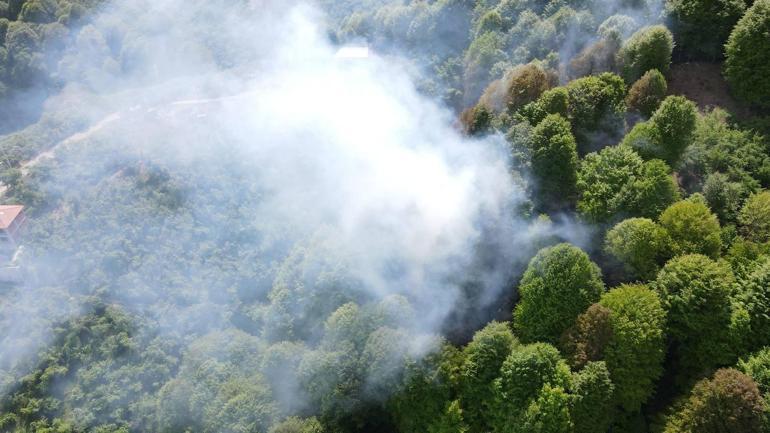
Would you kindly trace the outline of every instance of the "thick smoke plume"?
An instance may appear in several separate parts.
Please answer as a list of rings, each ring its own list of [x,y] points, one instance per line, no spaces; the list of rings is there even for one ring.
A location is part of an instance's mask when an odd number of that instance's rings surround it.
[[[24,336],[85,311],[94,298],[117,305],[153,323],[154,331],[185,339],[246,321],[242,328],[269,341],[298,340],[314,345],[326,316],[347,299],[377,301],[401,294],[411,303],[416,321],[403,326],[424,333],[439,333],[465,321],[472,327],[489,317],[473,317],[513,290],[514,276],[544,238],[554,235],[560,226],[532,224],[516,216],[527,199],[510,172],[506,143],[499,136],[473,141],[456,131],[452,113],[420,94],[398,59],[371,54],[366,58],[340,58],[326,36],[321,12],[304,2],[256,1],[235,6],[223,1],[143,0],[106,4],[91,25],[82,28],[62,62],[62,79],[70,81],[67,91],[50,103],[50,110],[62,110],[81,99],[100,102],[84,108],[91,122],[85,133],[64,142],[41,165],[48,167],[41,185],[53,204],[46,219],[31,222],[32,243],[23,262],[28,278],[0,303],[0,358],[7,370],[30,359],[45,341],[23,342]],[[282,303],[286,291],[308,290],[309,302],[329,302],[322,308],[296,301]],[[86,247],[102,242],[121,253],[95,261]],[[148,185],[148,196],[119,198],[123,186],[136,189],[135,177]],[[163,210],[153,215],[134,210],[131,200],[161,202]],[[116,46],[101,36],[114,31],[133,43],[115,58]],[[326,299],[325,285],[344,286],[347,297]],[[70,239],[57,243],[57,227],[76,228]],[[250,263],[248,269],[230,269],[222,256]],[[242,303],[253,305],[234,318],[225,310]],[[71,295],[65,299],[46,299],[63,289]],[[189,251],[211,251],[190,260]],[[564,225],[577,238],[578,227]],[[223,268],[239,278],[223,277]],[[411,347],[417,353],[430,347]],[[298,262],[302,272],[291,269]]]

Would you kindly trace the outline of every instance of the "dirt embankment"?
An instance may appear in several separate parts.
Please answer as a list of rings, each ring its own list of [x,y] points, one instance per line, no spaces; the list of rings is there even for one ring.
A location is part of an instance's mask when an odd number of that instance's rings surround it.
[[[722,74],[722,64],[718,63],[694,62],[686,62],[672,65],[668,78],[668,90],[671,95],[682,95],[695,102],[701,110],[706,111],[716,107],[721,107],[740,119],[745,119],[752,116],[750,110],[731,95],[729,87]]]

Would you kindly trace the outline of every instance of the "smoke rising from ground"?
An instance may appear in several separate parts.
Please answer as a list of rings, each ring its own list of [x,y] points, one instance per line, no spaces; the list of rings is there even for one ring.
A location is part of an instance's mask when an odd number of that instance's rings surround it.
[[[29,359],[44,341],[18,345],[30,328],[39,331],[78,312],[95,297],[146,318],[156,330],[184,339],[229,327],[235,320],[227,309],[239,309],[248,325],[239,326],[270,342],[290,340],[316,344],[327,316],[345,301],[374,302],[401,294],[411,303],[415,320],[402,326],[423,333],[441,333],[450,317],[475,323],[471,317],[512,289],[512,279],[544,238],[555,235],[579,237],[580,227],[532,224],[516,215],[528,198],[511,177],[506,144],[500,136],[471,141],[457,132],[451,112],[418,93],[407,72],[396,61],[373,54],[367,59],[340,59],[326,36],[321,12],[305,2],[254,1],[234,8],[226,2],[142,1],[108,3],[91,25],[83,28],[64,60],[63,77],[81,92],[98,94],[105,102],[88,115],[109,123],[59,147],[40,184],[53,204],[46,217],[32,223],[32,246],[24,264],[31,277],[0,304],[0,357],[9,367]],[[88,245],[107,245],[118,253],[96,260]],[[112,31],[132,45],[119,47],[102,36]],[[71,295],[64,302],[46,299],[64,287]],[[148,203],[160,203],[158,212],[149,213],[140,208]],[[62,227],[73,230],[69,239],[58,241]],[[409,347],[418,353],[430,347]]]

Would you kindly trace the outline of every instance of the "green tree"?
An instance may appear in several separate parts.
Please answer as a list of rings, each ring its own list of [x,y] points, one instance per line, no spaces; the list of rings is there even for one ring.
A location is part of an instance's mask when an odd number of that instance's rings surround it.
[[[570,433],[574,431],[574,425],[570,417],[570,413],[569,409],[573,399],[562,387],[554,387],[546,384],[535,401],[530,404],[527,408],[520,423],[502,430],[506,432],[511,431],[518,433]]]
[[[529,345],[520,346],[513,350],[501,366],[499,378],[494,381],[495,399],[486,415],[490,421],[495,432],[518,431],[528,414],[526,413],[531,404],[535,403],[545,386],[567,388],[571,380],[569,368],[560,355],[557,349],[547,343],[537,343]],[[540,414],[547,417],[552,415]]]
[[[770,344],[770,317],[767,312],[770,311],[770,259],[763,257],[750,274],[743,280],[740,288],[742,300],[750,321],[749,348],[755,350]]]
[[[626,412],[636,412],[652,394],[657,380],[663,372],[665,312],[657,295],[644,285],[622,285],[603,295],[600,304],[611,311],[610,319],[614,335],[605,349],[605,361],[615,388],[616,401]]]
[[[560,209],[574,201],[576,184],[578,158],[576,143],[571,131],[569,122],[558,114],[553,114],[548,116],[534,128],[532,142],[531,160],[532,170],[535,180],[536,195],[541,208],[550,209]]]
[[[677,41],[678,50],[683,55],[691,59],[698,59],[712,61],[721,59],[723,55],[723,47],[729,36],[731,31],[746,10],[746,3],[742,0],[666,0],[666,11],[672,19],[672,29]]]
[[[507,323],[492,322],[474,335],[473,339],[463,351],[465,360],[460,370],[460,403],[463,410],[463,418],[472,431],[483,431],[489,428],[488,423],[483,414],[487,407],[492,403],[494,396],[492,383],[500,375],[500,368],[512,350],[518,343]]]
[[[765,348],[753,354],[745,360],[740,360],[737,365],[737,369],[752,378],[757,385],[765,400],[770,396],[770,348]]]
[[[730,268],[725,264],[718,263],[702,255],[694,254],[676,257],[667,263],[660,272],[654,286],[659,294],[667,314],[667,333],[675,349],[681,376],[688,377],[696,376],[714,367],[731,363],[733,358],[730,342],[730,328],[732,317],[731,298],[734,279]]]
[[[672,34],[665,26],[657,25],[642,28],[632,35],[623,45],[619,54],[626,82],[632,83],[640,78],[647,70],[656,69],[665,75],[669,70],[674,43]]]
[[[316,418],[304,418],[290,417],[279,423],[274,425],[270,428],[269,433],[324,433],[324,428]]]
[[[636,124],[624,139],[623,144],[631,147],[646,159],[658,158],[663,160],[673,167],[677,166],[685,150],[690,143],[696,126],[697,116],[697,110],[694,103],[681,96],[668,96],[653,114],[649,121]]]
[[[722,369],[717,371],[711,379],[704,379],[696,384],[687,400],[683,403],[678,411],[668,418],[665,428],[663,433],[693,433],[758,432],[764,431],[765,415],[765,404],[754,381],[743,373],[733,369]]]
[[[630,217],[634,216],[651,218],[656,216],[679,197],[677,187],[666,166],[660,162],[650,161],[645,162],[633,149],[625,146],[610,146],[598,152],[587,155],[580,165],[577,182],[579,197],[577,205],[578,211],[589,221],[597,223],[612,223],[625,216]]]
[[[576,319],[575,324],[565,332],[560,341],[560,348],[567,360],[574,369],[582,369],[588,362],[604,360],[604,350],[614,335],[610,319],[611,311],[607,308],[597,303],[592,305]]]
[[[745,203],[738,216],[738,221],[740,225],[741,234],[748,240],[759,243],[764,243],[770,241],[770,192],[765,191],[752,195]]]
[[[759,0],[754,2],[733,29],[725,47],[726,60],[725,65],[725,76],[734,93],[744,100],[754,105],[765,108],[770,107],[770,82],[767,78],[770,74],[770,40],[766,37],[770,30],[770,0]]]
[[[714,258],[718,257],[722,246],[720,225],[717,219],[703,202],[688,199],[673,204],[660,215],[660,223],[670,236],[672,252],[676,255],[693,254],[702,254]]]
[[[607,233],[605,243],[605,250],[623,264],[626,270],[632,277],[647,280],[654,278],[661,264],[665,259],[668,252],[668,235],[662,227],[650,219],[644,218],[631,218],[619,223]]]
[[[614,407],[614,387],[605,363],[601,362],[588,362],[583,369],[572,376],[572,388],[574,395],[571,412],[575,433],[592,433],[608,431],[612,418]]]
[[[514,310],[514,326],[522,340],[527,342],[542,341],[556,343],[564,331],[572,325],[579,314],[599,299],[604,288],[599,268],[590,259],[586,253],[574,246],[567,244],[561,244],[556,246],[543,249],[531,260],[519,286],[520,299]]]
[[[644,75],[632,85],[626,98],[626,103],[629,109],[637,111],[649,118],[657,109],[665,97],[667,92],[667,83],[665,78],[661,72],[656,69],[651,69],[644,73]]]

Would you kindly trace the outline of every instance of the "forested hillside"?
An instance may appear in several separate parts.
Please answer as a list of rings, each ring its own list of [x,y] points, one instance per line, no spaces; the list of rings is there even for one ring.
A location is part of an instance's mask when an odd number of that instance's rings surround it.
[[[25,206],[20,234],[0,227],[0,432],[529,433],[770,433],[770,0],[14,0],[0,3],[0,204]]]

